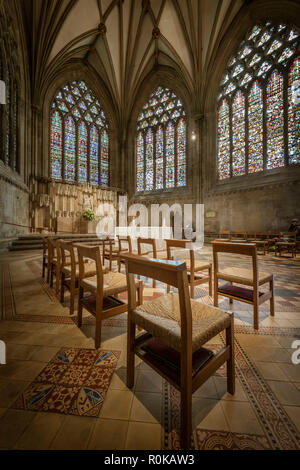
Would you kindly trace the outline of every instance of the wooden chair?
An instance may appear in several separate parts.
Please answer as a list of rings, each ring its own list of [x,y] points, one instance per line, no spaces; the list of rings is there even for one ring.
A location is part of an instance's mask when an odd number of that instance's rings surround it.
[[[177,261],[157,260],[131,254],[125,254],[128,289],[128,324],[127,347],[127,386],[131,389],[134,385],[134,361],[136,355],[145,362],[179,391],[181,395],[181,444],[184,449],[188,449],[191,443],[192,423],[192,394],[221,366],[227,362],[227,388],[229,393],[234,394],[235,388],[233,329],[233,316],[221,310],[190,299],[188,285],[188,278],[185,261]],[[167,294],[146,302],[140,306],[136,305],[134,274],[155,279],[179,289],[177,294]],[[203,347],[207,342],[224,330],[226,331],[226,346],[214,355],[211,351]],[[142,328],[146,331],[136,336],[136,327]]]
[[[255,238],[254,242],[256,245],[258,250],[260,247],[263,251],[264,256],[268,251],[269,243],[269,233],[267,232],[255,232]]]
[[[188,240],[180,240],[170,239],[166,241],[167,249],[167,257],[169,260],[173,259],[171,251],[172,248],[181,249],[189,249],[189,258],[186,258],[183,254],[181,259],[185,261],[187,267],[188,275],[188,280],[190,288],[190,295],[194,300],[194,290],[195,286],[208,282],[209,284],[209,295],[212,296],[212,263],[195,259],[195,252],[192,248],[192,242]],[[199,275],[200,271],[201,272],[208,270],[208,275]],[[169,284],[167,287],[167,292],[171,291]]]
[[[230,241],[231,239],[231,232],[229,231],[220,231],[219,234],[219,241]]]
[[[57,257],[56,248],[56,237],[48,237],[47,240],[48,253],[47,274],[47,281],[50,285],[50,287],[53,287],[53,277],[56,272]]]
[[[239,243],[243,242],[247,242],[247,232],[243,231],[235,231],[231,237],[231,241],[234,242],[239,242]]]
[[[292,258],[297,256],[296,255],[296,248],[297,244],[296,237],[296,232],[283,232],[282,234],[281,232],[280,240],[276,242],[275,243],[275,256],[277,256],[277,253],[281,256],[282,249],[286,249],[286,250],[291,252]]]
[[[48,262],[48,246],[46,238],[43,238],[43,245],[42,262],[42,275],[43,279],[45,277],[45,273]]]
[[[137,241],[138,253],[136,253],[140,256],[144,256],[156,259],[167,259],[168,256],[166,251],[158,251],[156,245],[156,239],[152,238],[148,238],[138,237]],[[157,287],[156,286],[156,281],[157,280],[153,279],[152,284],[153,288]],[[149,250],[145,250],[145,246],[149,246]]]
[[[269,274],[258,271],[257,252],[256,244],[236,243],[224,243],[212,241],[213,249],[214,275],[214,305],[218,307],[218,295],[228,297],[231,303],[236,300],[253,305],[254,311],[254,329],[259,329],[259,305],[270,299],[270,314],[274,317],[274,281],[273,274]],[[219,269],[218,256],[219,253],[229,253],[247,256],[252,258],[252,270],[232,267],[228,267],[221,270]],[[269,290],[265,293],[259,291],[259,287],[267,283],[269,284]],[[218,282],[220,280],[228,281],[228,283],[219,287]],[[236,283],[248,287],[240,287],[233,284]]]
[[[69,290],[70,294],[70,315],[74,314],[75,304],[75,297],[79,291],[78,285],[79,275],[79,270],[78,257],[75,252],[73,245],[71,241],[65,241],[59,240],[59,247],[61,255],[61,264],[60,271],[61,269],[60,283],[60,300],[63,304],[64,298],[65,289]],[[95,263],[86,263],[85,270],[85,277],[91,277],[95,276],[96,272],[96,267]],[[98,246],[94,248],[100,249]]]
[[[121,255],[122,253],[131,252],[132,252],[132,246],[131,237],[129,236],[122,236],[118,235],[118,244],[119,248],[118,253],[118,271],[121,272],[121,264],[124,264],[124,261]]]
[[[78,309],[78,327],[81,327],[82,321],[82,313],[83,307],[96,317],[95,348],[98,349],[101,344],[101,330],[102,320],[128,311],[128,304],[122,301],[117,298],[118,294],[123,292],[127,292],[127,280],[125,275],[118,272],[111,272],[113,271],[104,272],[102,266],[100,252],[98,247],[76,244],[79,260],[79,279],[78,284],[79,288]],[[87,263],[83,262],[85,258],[93,261],[96,266],[96,275],[93,277],[86,278],[86,269]],[[143,285],[142,281],[135,280],[135,291],[138,297],[138,305],[142,303],[143,299]],[[89,294],[84,295],[85,291]]]
[[[116,239],[107,237],[107,238],[102,240],[102,244],[103,250],[102,254],[103,258],[103,267],[105,264],[105,260],[109,260],[109,268],[110,272],[112,269],[112,265],[113,261],[116,261],[119,265],[119,249],[115,244],[115,240]]]

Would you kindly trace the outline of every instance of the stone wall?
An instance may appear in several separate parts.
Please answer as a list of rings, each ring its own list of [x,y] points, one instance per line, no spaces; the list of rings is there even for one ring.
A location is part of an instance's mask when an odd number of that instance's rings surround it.
[[[29,193],[27,187],[20,182],[7,179],[9,178],[5,178],[0,173],[0,239],[17,237],[18,235],[25,234],[29,232],[28,228],[24,227],[20,227],[20,225],[29,226]]]
[[[236,231],[242,230],[249,231],[285,231],[289,229],[290,221],[294,218],[300,219],[300,181],[274,186],[267,186],[245,190],[231,191],[213,195],[204,198],[205,210],[205,231],[211,231],[227,230]]]

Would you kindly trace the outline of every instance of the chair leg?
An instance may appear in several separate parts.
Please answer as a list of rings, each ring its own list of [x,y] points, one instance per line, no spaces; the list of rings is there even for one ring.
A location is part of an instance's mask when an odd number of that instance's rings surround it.
[[[97,312],[96,317],[96,322],[95,339],[95,349],[99,349],[101,344],[101,331],[102,323],[101,312]]]
[[[53,285],[53,274],[54,268],[53,264],[51,264],[50,273],[50,286],[52,289]]]
[[[138,305],[142,305],[143,301],[143,281],[139,281],[138,290]]]
[[[210,265],[209,270],[209,296],[212,297],[212,268]]]
[[[63,303],[64,301],[64,287],[65,273],[63,272],[61,276],[61,280],[60,297],[60,302]]]
[[[271,292],[270,305],[270,312],[271,316],[273,316],[275,315],[274,300],[274,279],[272,275],[272,280],[270,282],[270,287],[269,287]]]
[[[191,446],[192,424],[192,395],[191,376],[189,379],[185,376],[185,381],[182,381],[183,385],[181,387],[181,417],[180,436],[181,446],[184,450],[188,450]]]
[[[254,302],[253,306],[254,312],[254,329],[258,330],[259,328],[259,312],[258,295],[258,291],[256,290],[254,290],[253,294],[254,300],[253,298]]]
[[[233,324],[233,313],[232,315],[231,323],[230,327],[226,328],[226,346],[230,346],[230,358],[227,362],[227,390],[232,396],[235,392],[235,367],[234,346]]]
[[[214,306],[217,307],[218,307],[218,281],[219,280],[215,279],[214,286]]]
[[[75,280],[71,279],[70,290],[70,315],[72,315],[74,314],[75,294]]]
[[[194,298],[194,285],[192,282],[190,285],[190,296],[193,300]]]
[[[136,327],[135,323],[129,320],[128,321],[127,346],[127,387],[131,389],[134,385],[134,374],[135,376],[134,359],[135,355],[134,353],[135,333]]]
[[[154,289],[156,286],[156,281],[154,278],[152,283],[153,287]]]
[[[82,304],[80,299],[83,297],[83,289],[81,286],[79,290],[78,301],[77,319],[77,326],[80,328],[82,324]]]
[[[48,261],[47,266],[47,283],[51,282],[50,281],[51,264],[49,261]]]
[[[43,257],[42,268],[42,276],[44,279],[45,275],[45,267],[46,265],[45,260]]]
[[[57,268],[56,277],[56,284],[55,282],[56,290],[56,294],[58,297],[59,293],[60,280],[61,276],[61,270],[58,270]]]
[[[171,292],[170,291],[170,285],[167,285],[167,293]]]

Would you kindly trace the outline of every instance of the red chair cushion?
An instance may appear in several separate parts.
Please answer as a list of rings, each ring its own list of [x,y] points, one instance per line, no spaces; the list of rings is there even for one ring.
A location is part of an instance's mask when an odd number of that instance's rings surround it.
[[[152,356],[163,363],[168,367],[172,368],[176,372],[180,373],[180,353],[157,338],[153,337],[143,344],[141,348],[148,354]],[[213,355],[212,351],[205,348],[201,348],[193,353],[192,361],[193,373],[194,374],[198,372]]]
[[[233,285],[229,283],[218,288],[218,293],[222,294],[222,293],[235,296],[245,300],[253,301],[253,289],[250,289]],[[263,293],[259,291],[259,296],[263,295]]]

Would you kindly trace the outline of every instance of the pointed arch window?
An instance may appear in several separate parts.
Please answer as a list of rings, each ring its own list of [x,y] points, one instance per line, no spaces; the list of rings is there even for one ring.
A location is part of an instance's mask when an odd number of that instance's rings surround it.
[[[161,191],[165,189],[172,189],[178,187],[185,187],[187,183],[187,126],[186,115],[181,101],[172,90],[168,88],[158,87],[150,96],[138,116],[137,124],[136,145],[136,192],[149,191]]]
[[[95,94],[88,87],[85,82],[82,80],[69,82],[57,92],[51,104],[50,123],[50,174],[53,179],[73,183],[89,183],[95,186],[109,186],[109,131],[108,122],[102,107]]]
[[[300,164],[300,140],[299,136],[300,116],[300,74],[299,41],[300,33],[294,26],[267,21],[256,25],[251,29],[235,54],[229,61],[220,84],[220,91],[218,99],[217,156],[218,179],[223,180],[247,174],[252,174],[296,164]]]

